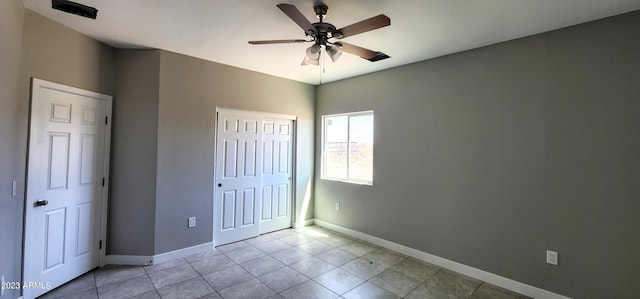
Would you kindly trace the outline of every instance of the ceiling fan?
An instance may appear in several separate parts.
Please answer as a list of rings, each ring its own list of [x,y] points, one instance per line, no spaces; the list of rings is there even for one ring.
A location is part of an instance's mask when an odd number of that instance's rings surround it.
[[[311,42],[315,43],[306,50],[306,55],[300,65],[319,65],[319,62],[322,46],[334,63],[342,55],[341,51],[356,55],[362,58],[373,62],[388,58],[390,56],[378,51],[374,51],[347,43],[335,40],[366,32],[390,25],[390,18],[382,14],[338,29],[332,24],[323,22],[324,17],[328,11],[328,6],[322,3],[316,3],[314,10],[316,15],[320,21],[312,24],[294,5],[282,3],[276,6],[305,31],[305,39],[270,40],[254,41],[249,41],[249,44],[256,45],[290,43],[302,43]]]

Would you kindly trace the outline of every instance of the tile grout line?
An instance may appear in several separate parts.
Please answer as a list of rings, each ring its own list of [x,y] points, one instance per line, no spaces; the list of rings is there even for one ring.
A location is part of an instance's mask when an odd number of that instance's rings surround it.
[[[294,245],[284,242],[286,244],[290,246],[290,247],[280,250],[275,251],[270,254],[263,251],[262,250],[261,251],[272,258],[276,259],[284,265],[284,267],[291,269],[296,272],[300,275],[303,276],[308,279],[301,283],[299,283],[279,292],[275,291],[272,287],[271,289],[275,292],[276,292],[276,295],[280,295],[282,297],[282,293],[288,291],[286,290],[292,289],[300,285],[309,281],[316,283],[327,290],[333,293],[334,292],[330,290],[323,285],[316,281],[312,278],[307,276],[292,268],[290,266],[283,263],[274,257],[272,255],[276,253],[285,250],[289,248],[296,248],[299,246]],[[316,255],[312,255],[312,254],[303,250],[302,251],[310,255],[307,259],[309,258],[316,257],[317,259],[317,253]],[[292,236],[295,236],[293,235],[289,235],[291,236],[287,236],[279,238],[274,238],[274,240],[277,240],[283,242],[281,239]],[[300,245],[311,242],[311,241],[316,240],[312,238],[309,241],[298,244],[299,245]],[[336,248],[331,245],[327,243],[327,245],[332,246],[332,248]],[[301,233],[299,232],[295,232],[300,235]],[[340,296],[342,295],[338,294],[336,295]],[[259,248],[257,248],[259,251]],[[269,287],[268,284],[267,287]]]
[[[441,272],[443,270],[441,269],[437,269],[439,270],[435,272],[423,281],[422,281],[414,288],[410,290],[412,291],[407,292],[407,294],[401,298],[405,298],[406,297],[415,291],[420,287],[423,285],[424,285],[437,274]],[[405,260],[408,260],[410,258],[405,258]]]
[[[158,296],[159,297],[161,298],[161,296],[157,288],[153,282],[153,281],[150,276],[149,272],[144,268],[146,267],[142,266],[143,270],[144,270],[146,275],[147,275],[147,277],[151,283],[152,287],[153,285],[154,290]]]
[[[251,244],[245,242],[248,246],[234,250],[228,252],[231,252],[244,249],[250,247],[252,247],[257,250],[266,255],[259,257],[255,258],[244,262],[243,263],[258,259],[265,256],[273,257],[269,254],[263,251]],[[276,295],[277,295],[281,294],[275,290],[261,280],[256,276],[249,272],[249,273],[254,277],[252,278],[257,280],[275,293],[272,297]],[[236,265],[242,269],[248,272],[248,270],[246,269],[241,265],[232,259],[224,253],[221,254],[223,254],[228,258]],[[266,243],[272,241],[272,240],[270,240],[259,244],[261,244]],[[230,288],[234,286],[232,286],[227,287]],[[243,281],[242,283],[246,282],[247,281]],[[277,240],[278,239],[273,239],[273,240]],[[217,290],[213,289],[217,292]]]
[[[435,272],[430,276],[422,283],[414,289],[409,293],[407,294],[410,294],[420,287],[420,286],[425,285],[427,285],[425,284],[439,273],[443,272],[443,269],[441,268],[439,268],[439,270]]]
[[[282,263],[284,266],[285,267],[289,268],[303,276],[305,276],[303,274],[283,263],[271,255],[283,250],[279,250],[275,252],[274,252],[271,254],[266,254],[269,256]],[[278,292],[272,288],[258,278],[258,280],[265,284],[265,285],[273,290],[276,294],[277,295],[281,295],[279,296],[283,297],[280,292]],[[282,291],[283,292],[287,290],[295,287],[303,283],[299,283],[286,289]],[[281,239],[283,238],[273,239],[275,240],[280,240],[282,243]],[[272,296],[270,298],[275,296],[276,295]],[[287,242],[282,242],[285,243]],[[282,249],[285,250],[287,249]]]
[[[197,273],[198,277],[202,279],[208,285],[209,285],[214,292],[212,292],[215,293],[219,295],[219,294],[216,289],[212,286],[210,284],[203,276],[200,272],[199,272],[185,259],[186,264],[189,265],[192,270],[194,270],[195,273]],[[212,294],[212,293],[203,295],[206,296]],[[201,296],[197,298],[204,297],[202,296]],[[176,283],[177,284],[181,282]],[[161,298],[163,297],[161,296],[160,296]],[[220,296],[222,297],[221,294]],[[174,283],[173,285],[175,285]],[[169,287],[168,285],[167,287]]]
[[[216,290],[216,289],[203,275],[194,268],[194,272],[195,270],[201,278],[209,285],[214,292],[212,292],[216,294],[221,297],[223,296]],[[193,269],[193,267],[189,261],[186,262],[189,264]],[[209,294],[200,297],[202,297],[207,296],[213,293],[209,293]]]
[[[481,282],[474,290],[468,298],[472,298],[473,296],[480,288],[480,287],[486,282],[482,281]]]
[[[201,272],[196,271],[205,281],[214,291],[217,294],[221,297],[224,297],[219,293],[224,289],[218,290],[206,279],[204,277],[205,274],[206,275],[217,272],[217,271],[214,271],[210,273],[204,274],[204,275],[200,273]],[[220,250],[220,255],[224,256],[236,265],[240,266],[223,252],[221,251]],[[233,267],[234,266],[227,266],[222,269],[218,270],[219,271]],[[192,262],[202,261],[207,258],[204,258],[204,259],[200,259]],[[193,267],[189,261],[188,263]],[[215,247],[214,250],[216,250]],[[234,251],[236,250],[231,250]],[[231,287],[233,286],[228,286]]]

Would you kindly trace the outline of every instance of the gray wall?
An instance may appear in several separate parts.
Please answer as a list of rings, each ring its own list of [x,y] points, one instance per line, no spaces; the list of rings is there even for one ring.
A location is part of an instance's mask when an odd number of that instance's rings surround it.
[[[18,0],[0,1],[0,73],[0,228],[0,275],[4,275],[6,281],[20,281],[21,273],[22,229],[24,173],[24,163],[21,144],[21,133],[19,129],[20,115],[22,115],[19,110],[21,100],[19,93],[20,72],[22,55],[23,22],[24,10],[22,2]],[[11,193],[12,180],[18,181],[19,190],[14,198]],[[16,298],[21,294],[16,290],[8,290],[6,294],[7,298]]]
[[[215,118],[216,107],[272,112],[298,116],[298,146],[296,200],[299,215],[307,186],[312,182],[313,168],[313,152],[314,86],[278,78],[160,50],[120,50],[116,51],[117,69],[116,96],[113,121],[111,189],[109,217],[109,255],[135,255],[150,256],[211,242],[213,237],[213,189]],[[197,220],[196,228],[187,228],[187,219],[194,215]],[[311,202],[306,218],[313,218]]]
[[[112,133],[112,149],[108,235],[108,244],[107,253],[111,255],[135,255],[150,256],[154,254],[155,215],[156,197],[156,177],[158,126],[158,107],[160,50],[126,50],[118,49],[116,53],[116,92],[113,110]]]
[[[108,46],[25,8],[23,66],[23,78],[21,90],[28,92],[31,77],[38,78],[109,95],[113,95],[115,91],[115,50]],[[28,103],[29,95],[25,93],[25,108]]]
[[[158,128],[158,152],[155,250],[156,254],[212,241],[213,208],[214,132],[216,107],[240,109],[288,114],[298,116],[296,203],[299,216],[305,191],[313,176],[313,150],[314,86],[274,77],[169,52],[161,51],[159,123]],[[190,215],[197,217],[197,227],[187,229],[187,219]],[[314,213],[310,212],[305,217],[312,218]]]
[[[321,180],[316,172],[315,212],[316,218],[376,236],[531,285],[576,298],[632,298],[640,292],[637,280],[640,275],[640,186],[640,12],[620,16],[320,86],[317,91],[316,163],[320,162],[320,115],[365,110],[375,110],[374,186],[362,186]],[[545,249],[558,250],[560,265],[556,267],[545,264]],[[332,208],[335,201],[342,202],[338,213]]]

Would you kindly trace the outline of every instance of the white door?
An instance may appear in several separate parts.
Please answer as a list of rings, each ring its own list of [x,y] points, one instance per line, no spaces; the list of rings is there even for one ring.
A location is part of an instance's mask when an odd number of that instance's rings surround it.
[[[254,237],[260,234],[291,227],[292,213],[294,137],[294,118],[264,113],[225,110],[218,112],[215,168],[214,223],[214,241],[216,246]]]
[[[293,176],[292,172],[293,142],[293,120],[287,119],[265,118],[263,123],[262,172],[261,197],[262,209],[260,221],[260,233],[266,233],[286,228],[291,227],[292,195],[292,180]]]
[[[24,298],[34,298],[98,266],[101,250],[103,204],[106,200],[106,189],[103,185],[108,167],[108,133],[107,117],[110,113],[111,97],[40,80],[33,79],[28,161],[27,192],[25,214],[24,282],[46,283],[24,289]]]
[[[217,126],[216,157],[215,176],[216,180],[214,206],[214,241],[216,246],[225,244],[257,236],[260,231],[259,225],[260,203],[259,199],[262,147],[260,130],[263,121],[260,117],[235,113],[219,112]]]

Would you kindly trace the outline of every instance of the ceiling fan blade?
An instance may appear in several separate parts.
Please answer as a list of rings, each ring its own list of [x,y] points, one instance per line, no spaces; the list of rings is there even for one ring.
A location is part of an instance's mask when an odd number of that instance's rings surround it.
[[[307,40],[301,39],[289,39],[287,40],[267,40],[253,41],[249,41],[248,43],[253,45],[268,44],[272,44],[291,43],[302,43],[307,42]]]
[[[364,48],[350,44],[342,42],[337,42],[333,44],[338,47],[341,51],[356,55],[368,60],[373,59],[377,54],[377,52]]]
[[[390,25],[390,18],[383,14],[377,16],[352,24],[337,30],[343,34],[337,38],[342,38],[362,33]]]
[[[277,7],[297,24],[307,33],[312,32],[318,33],[316,29],[311,23],[294,5],[283,3],[277,5]]]

